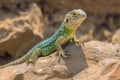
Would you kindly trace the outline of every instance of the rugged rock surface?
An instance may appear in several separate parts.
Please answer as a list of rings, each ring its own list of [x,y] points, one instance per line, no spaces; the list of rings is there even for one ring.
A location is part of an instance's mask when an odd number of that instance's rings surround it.
[[[43,22],[42,15],[41,11],[36,4],[29,4],[29,8],[27,10],[23,12],[21,11],[17,13],[16,14],[11,12],[12,13],[8,13],[6,12],[1,10],[0,13],[1,11],[0,24],[0,56],[2,56],[6,53],[7,53],[13,57],[13,58],[17,58],[21,56],[33,46],[39,42],[40,42],[43,37],[42,32],[43,34],[43,28],[41,31],[41,27],[42,28],[44,24]],[[6,16],[1,16],[5,14],[6,14]]]
[[[28,79],[29,80],[58,80],[66,78],[70,76],[69,72],[66,66],[63,64],[66,64],[62,61],[64,63],[58,63],[58,59],[60,58],[54,56],[56,56],[56,53],[55,53],[49,56],[40,58],[37,62],[34,67],[30,68],[29,71],[28,71],[25,73],[23,73],[26,67],[26,64],[16,65],[18,66],[13,66],[0,70],[0,80],[22,80],[20,79],[24,80]],[[6,76],[7,75],[9,76]]]
[[[29,65],[27,68],[25,63],[13,66],[10,66],[3,69],[0,69],[0,80],[27,80],[25,79],[31,80],[35,80],[33,79],[40,80],[118,80],[120,79],[119,75],[120,76],[119,72],[120,70],[120,61],[119,56],[115,56],[118,55],[120,55],[120,46],[117,45],[119,44],[112,45],[114,44],[103,42],[95,41],[93,41],[85,43],[85,46],[81,49],[77,47],[72,43],[70,43],[64,48],[70,53],[71,57],[67,59],[65,59],[59,58],[56,52],[46,57],[41,57],[39,58],[34,66]],[[117,52],[115,48],[119,49]],[[86,60],[85,58],[86,55]],[[26,71],[25,73],[23,72]],[[85,56],[84,54],[85,52]],[[88,67],[87,65],[88,63]],[[76,51],[73,51],[74,50]]]
[[[119,75],[120,67],[120,60],[112,59],[110,58],[106,59],[108,58],[105,59],[101,61],[97,64],[89,67],[84,70],[73,77],[72,80],[120,80],[120,73]]]
[[[114,44],[110,43],[112,44],[109,43],[97,41],[92,41],[85,43],[85,45],[83,49],[86,56],[87,62],[88,62],[88,66],[89,66],[93,65],[106,58],[120,59],[120,44]]]

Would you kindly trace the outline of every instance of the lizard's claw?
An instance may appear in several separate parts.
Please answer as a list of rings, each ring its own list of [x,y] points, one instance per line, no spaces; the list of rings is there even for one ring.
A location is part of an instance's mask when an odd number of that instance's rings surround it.
[[[62,55],[63,58],[67,58],[71,56],[64,52],[68,52],[69,51],[65,51],[61,50],[59,51],[58,52],[59,56],[61,57]]]
[[[71,53],[70,55],[66,49],[64,54],[68,57],[67,58],[71,56]]]
[[[83,47],[84,45],[84,41],[82,40],[78,40],[80,41],[75,41],[75,44],[79,47]]]

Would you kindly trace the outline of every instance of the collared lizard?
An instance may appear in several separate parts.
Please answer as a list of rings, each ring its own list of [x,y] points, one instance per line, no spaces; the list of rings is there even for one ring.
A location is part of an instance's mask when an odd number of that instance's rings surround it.
[[[46,56],[50,54],[54,51],[57,50],[58,54],[63,57],[65,58],[68,56],[64,53],[66,52],[62,49],[62,46],[68,42],[68,41],[72,40],[77,44],[81,43],[80,42],[80,38],[79,40],[75,38],[77,37],[76,36],[75,33],[78,28],[82,22],[86,19],[87,15],[86,14],[83,10],[79,9],[74,9],[76,10],[73,10],[69,12],[65,15],[64,19],[61,25],[55,34],[49,38],[39,43],[27,52],[25,55],[18,59],[2,66],[0,66],[2,68],[13,65],[16,65],[24,62],[27,61],[27,64],[32,63],[34,64],[40,55],[41,56]]]

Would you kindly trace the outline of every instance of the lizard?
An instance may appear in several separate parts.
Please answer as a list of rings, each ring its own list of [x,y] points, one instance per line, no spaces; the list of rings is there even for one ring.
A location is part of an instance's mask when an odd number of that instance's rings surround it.
[[[0,67],[1,68],[3,68],[9,66],[20,64],[26,62],[26,64],[31,64],[29,63],[35,64],[36,60],[40,57],[38,56],[46,56],[50,54],[54,51],[56,50],[58,53],[58,55],[64,58],[67,58],[67,54],[66,56],[65,52],[62,47],[64,45],[69,41],[71,40],[76,44],[78,45],[82,43],[80,39],[77,39],[75,33],[78,28],[82,22],[86,19],[87,15],[82,9],[75,9],[73,10],[68,12],[65,16],[61,25],[56,32],[56,34],[55,32],[52,36],[45,40],[41,42],[36,45],[25,54],[25,55],[18,59],[9,63],[5,64],[1,66]]]

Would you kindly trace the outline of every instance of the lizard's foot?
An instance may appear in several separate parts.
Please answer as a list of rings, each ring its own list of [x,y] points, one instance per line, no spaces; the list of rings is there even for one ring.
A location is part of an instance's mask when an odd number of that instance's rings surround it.
[[[78,47],[83,47],[84,45],[84,41],[82,40],[76,40],[75,43]]]
[[[58,51],[59,56],[61,57],[62,55],[63,58],[67,58],[71,56],[70,55],[64,52],[69,52],[67,51],[59,50],[61,51]]]
[[[32,64],[34,65],[37,59],[38,58],[29,58],[26,62],[27,65]]]
[[[68,57],[70,57],[72,55],[68,53],[68,50],[64,50],[65,53],[64,54]]]
[[[41,51],[38,47],[32,54],[29,58],[26,63],[28,64],[33,63],[31,64],[35,64],[36,60],[37,60],[39,55],[41,55]]]

